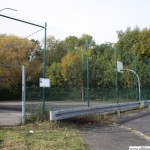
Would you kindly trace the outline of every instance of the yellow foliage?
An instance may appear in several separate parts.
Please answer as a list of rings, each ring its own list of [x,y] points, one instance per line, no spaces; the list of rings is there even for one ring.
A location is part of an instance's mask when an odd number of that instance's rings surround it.
[[[14,35],[0,35],[0,72],[0,76],[6,77],[5,78],[3,85],[8,87],[15,84],[19,83],[21,79],[21,66],[25,64],[27,65],[29,61],[29,56],[30,56],[32,51],[34,50],[34,46],[35,46],[32,42],[27,39],[23,39]],[[7,83],[7,85],[4,84],[5,83]]]

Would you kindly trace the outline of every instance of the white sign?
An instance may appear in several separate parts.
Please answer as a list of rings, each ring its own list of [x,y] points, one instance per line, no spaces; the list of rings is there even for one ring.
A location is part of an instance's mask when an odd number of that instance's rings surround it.
[[[50,87],[50,79],[48,78],[40,78],[40,87]]]
[[[117,61],[117,71],[123,73],[123,63],[119,61]]]

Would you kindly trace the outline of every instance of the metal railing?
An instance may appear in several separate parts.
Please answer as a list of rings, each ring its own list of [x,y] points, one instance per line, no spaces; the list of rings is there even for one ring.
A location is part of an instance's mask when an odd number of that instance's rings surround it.
[[[56,120],[58,120],[70,118],[79,116],[92,114],[108,112],[121,111],[130,110],[136,108],[141,108],[145,107],[150,106],[150,100],[144,100],[146,101],[132,102],[126,103],[114,104],[110,104],[101,106],[91,107],[87,107],[72,109],[56,111],[50,111],[50,119],[51,121]]]

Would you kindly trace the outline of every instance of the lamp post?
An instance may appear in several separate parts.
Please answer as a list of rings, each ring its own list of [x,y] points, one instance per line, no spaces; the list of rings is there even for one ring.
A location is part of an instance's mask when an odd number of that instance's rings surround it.
[[[0,13],[0,16],[1,17],[2,17],[16,21],[20,22],[34,26],[44,29],[44,57],[43,64],[44,62],[43,71],[43,78],[47,77],[46,76],[46,33],[47,29],[47,25],[46,21],[44,27],[43,25],[35,24],[35,23],[24,20],[9,16],[4,15]],[[45,105],[45,90],[43,87],[43,107],[42,108],[44,113]],[[0,11],[1,12],[3,10],[5,10],[6,8],[1,10]],[[14,10],[16,9],[12,9],[10,10]],[[8,9],[9,9],[8,7],[7,10]]]
[[[18,11],[16,9],[10,8],[4,8],[0,10],[1,13],[2,11],[8,9],[9,10]]]
[[[44,33],[44,60],[43,73],[43,78],[46,78],[46,38],[47,34],[46,36],[47,32],[47,22],[45,22],[45,26],[44,30],[45,28]],[[42,109],[44,115],[45,107],[45,87],[43,87],[43,104]]]
[[[121,71],[129,71],[135,74],[138,82],[138,86],[139,94],[138,92],[139,96],[139,101],[141,101],[141,88],[140,79],[137,73],[134,71],[130,69],[124,69]]]

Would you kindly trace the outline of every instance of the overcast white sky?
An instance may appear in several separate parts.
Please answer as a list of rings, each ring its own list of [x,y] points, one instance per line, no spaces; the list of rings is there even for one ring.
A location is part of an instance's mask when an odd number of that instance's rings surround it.
[[[150,0],[1,0],[0,5],[0,10],[7,7],[13,8],[19,10],[17,11],[5,10],[1,12],[2,14],[15,16],[15,17],[31,21],[34,21],[44,25],[44,22],[47,22],[48,26],[48,35],[53,35],[57,38],[61,38],[67,35],[75,35],[79,37],[84,33],[91,34],[97,43],[112,42],[117,42],[117,35],[116,31],[120,30],[124,30],[128,27],[134,28],[134,27],[138,26],[141,28],[150,27]],[[33,27],[29,31],[30,26],[24,27],[19,24],[18,26],[16,22],[8,20],[0,17],[0,34],[7,32],[8,33],[13,33],[17,32],[17,34],[22,36],[26,36],[39,29]]]

